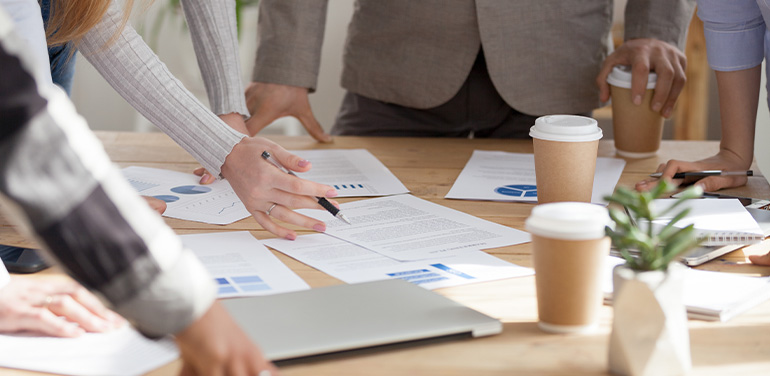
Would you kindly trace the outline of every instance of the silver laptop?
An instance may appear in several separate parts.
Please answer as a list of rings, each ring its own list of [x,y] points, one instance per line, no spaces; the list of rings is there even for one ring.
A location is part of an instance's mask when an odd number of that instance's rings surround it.
[[[276,295],[223,300],[223,304],[241,327],[262,350],[266,357],[274,361],[291,359],[384,345],[442,337],[456,336],[477,337],[498,334],[503,330],[501,322],[435,293],[399,279],[393,279],[366,283],[339,285]]]

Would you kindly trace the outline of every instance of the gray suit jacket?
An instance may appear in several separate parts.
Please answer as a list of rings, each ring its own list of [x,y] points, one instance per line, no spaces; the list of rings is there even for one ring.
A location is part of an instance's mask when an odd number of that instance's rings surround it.
[[[492,81],[504,100],[514,109],[532,115],[559,113],[584,113],[600,106],[595,80],[603,61],[608,54],[613,0],[357,0],[344,51],[342,86],[351,92],[382,101],[422,109],[438,106],[455,95],[467,77],[482,45]],[[326,14],[326,0],[263,0],[260,6],[257,59],[253,75],[255,81],[285,84],[315,89]],[[626,10],[625,39],[652,37],[683,47],[693,8],[693,0],[629,0]]]

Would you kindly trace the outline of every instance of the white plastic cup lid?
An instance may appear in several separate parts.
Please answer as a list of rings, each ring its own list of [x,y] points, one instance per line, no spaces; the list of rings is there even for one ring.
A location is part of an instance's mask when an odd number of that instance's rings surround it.
[[[537,118],[534,126],[531,127],[529,135],[534,138],[551,141],[574,142],[582,142],[593,141],[601,139],[603,135],[596,120],[588,117],[573,115],[550,115]]]
[[[599,239],[605,237],[605,227],[612,224],[606,207],[588,203],[576,202],[559,202],[535,206],[525,222],[525,228],[531,233],[543,237],[568,240],[586,240]]]
[[[631,66],[620,65],[614,67],[609,75],[607,79],[608,84],[618,87],[630,89],[632,82],[632,77]],[[657,74],[651,71],[648,76],[647,85],[646,89],[654,89],[656,85],[657,78]]]

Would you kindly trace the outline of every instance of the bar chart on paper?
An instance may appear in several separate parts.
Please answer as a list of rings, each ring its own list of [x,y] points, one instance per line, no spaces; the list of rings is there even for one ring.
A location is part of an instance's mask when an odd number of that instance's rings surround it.
[[[133,166],[123,169],[123,174],[132,186],[138,191],[140,195],[153,197],[166,202],[167,208],[163,215],[168,217],[214,224],[229,224],[244,218],[250,215],[227,181],[221,180],[208,185],[200,185],[196,175],[167,170]]]
[[[361,197],[384,196],[409,192],[394,174],[367,150],[363,149],[342,150],[338,149],[325,149],[323,150],[298,150],[292,152],[305,159],[312,161],[312,167],[310,171],[296,174],[305,179],[332,186],[337,192],[339,197]]]

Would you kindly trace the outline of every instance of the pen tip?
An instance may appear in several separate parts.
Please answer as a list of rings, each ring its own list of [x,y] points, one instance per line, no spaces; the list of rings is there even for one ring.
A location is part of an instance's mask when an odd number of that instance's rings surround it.
[[[351,221],[343,214],[342,213],[338,213],[338,217],[348,224],[351,225],[352,225]]]

